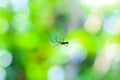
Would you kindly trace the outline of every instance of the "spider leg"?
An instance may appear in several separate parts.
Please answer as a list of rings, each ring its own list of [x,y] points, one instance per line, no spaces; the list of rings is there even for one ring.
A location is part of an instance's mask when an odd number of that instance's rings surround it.
[[[56,41],[52,40],[50,35],[49,34],[50,41],[56,43]]]
[[[63,37],[63,42],[65,40],[66,34],[64,34]]]
[[[64,42],[66,36],[64,31],[62,31],[61,34],[61,40]]]
[[[63,34],[62,32],[59,32],[59,41],[63,42],[64,41]]]
[[[63,42],[64,41],[62,36],[60,34],[59,40]]]
[[[68,47],[68,44],[64,44],[64,46]]]
[[[59,46],[58,42],[57,44],[52,46],[52,47],[56,47],[58,44]]]
[[[62,38],[62,40],[63,42],[65,38]]]
[[[57,34],[55,34],[55,38],[56,42],[58,42],[58,38]]]

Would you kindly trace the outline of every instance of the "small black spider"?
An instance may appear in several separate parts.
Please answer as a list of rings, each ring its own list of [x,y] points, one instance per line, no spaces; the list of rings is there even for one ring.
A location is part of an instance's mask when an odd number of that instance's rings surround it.
[[[61,32],[58,31],[52,34],[54,34],[54,38],[51,34],[50,36],[50,40],[53,44],[54,43],[56,44],[52,47],[54,47],[58,45],[66,45],[70,43],[68,41],[64,41],[65,37],[65,35]]]

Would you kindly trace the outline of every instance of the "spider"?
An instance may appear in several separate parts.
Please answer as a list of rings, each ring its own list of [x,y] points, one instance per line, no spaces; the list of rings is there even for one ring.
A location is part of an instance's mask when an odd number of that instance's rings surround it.
[[[53,36],[51,37],[51,35],[50,35],[50,40],[52,43],[55,43],[55,45],[53,45],[53,47],[57,46],[57,45],[65,45],[65,46],[69,44],[69,42],[68,41],[64,41],[65,38],[65,35],[61,32],[60,34],[57,30],[57,34],[56,33],[53,33],[54,34],[54,37]],[[53,38],[52,37],[53,37]]]

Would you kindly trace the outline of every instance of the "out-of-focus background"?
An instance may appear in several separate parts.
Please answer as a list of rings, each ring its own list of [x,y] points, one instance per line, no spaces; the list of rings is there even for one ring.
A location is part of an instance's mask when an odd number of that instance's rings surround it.
[[[120,80],[120,0],[0,0],[0,80]],[[51,41],[54,40],[60,41],[59,40],[63,35],[66,42],[67,41],[70,43],[67,45],[59,45],[52,47],[55,43]]]

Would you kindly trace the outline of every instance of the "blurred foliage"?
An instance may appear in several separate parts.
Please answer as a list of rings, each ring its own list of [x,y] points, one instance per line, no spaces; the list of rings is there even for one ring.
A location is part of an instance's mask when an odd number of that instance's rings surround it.
[[[119,58],[112,58],[110,65],[107,61],[105,65],[104,56],[110,57],[106,54],[107,50],[106,49],[109,44],[115,44],[120,45],[120,27],[116,28],[115,35],[105,31],[105,20],[110,16],[117,16],[116,23],[118,19],[118,26],[120,26],[119,22],[120,14],[120,8],[119,3],[108,6],[99,7],[99,8],[87,6],[79,2],[82,0],[75,0],[77,1],[71,0],[23,0],[19,1],[13,0],[0,0],[0,50],[4,50],[9,51],[12,56],[12,62],[9,66],[5,67],[0,66],[0,75],[0,80],[119,80],[120,67],[119,63],[120,59],[119,55],[115,53]],[[101,14],[103,18],[101,22],[100,28],[98,32],[91,32],[98,29],[93,26],[88,29],[84,26],[92,26],[86,23],[92,13],[97,15]],[[51,38],[55,39],[54,35],[56,34],[60,37],[61,36],[65,36],[65,41],[69,41],[68,47],[63,45],[59,45],[55,47],[51,46],[55,43],[51,43],[49,35],[51,34],[54,36]],[[99,21],[93,19],[93,25],[99,24]],[[100,55],[101,63],[98,63],[96,62]],[[115,67],[111,67],[116,63],[115,66],[116,71],[110,71]],[[108,64],[109,69],[105,69],[107,68],[101,66],[106,66]],[[112,22],[107,22],[115,24],[115,25],[111,27],[115,28],[116,24]],[[119,59],[117,63],[113,61],[115,59]],[[2,74],[6,74],[5,79],[3,79],[4,75]],[[109,49],[114,51],[114,47]],[[1,71],[5,69],[5,73]],[[3,54],[0,51],[0,56]],[[112,29],[109,26],[108,29]],[[76,9],[76,4],[78,6]],[[117,50],[120,52],[120,49]],[[3,60],[3,62],[7,59]],[[95,65],[97,64],[97,68]],[[9,59],[6,60],[9,61]],[[108,51],[111,52],[113,51]],[[105,60],[106,61],[106,57]]]

